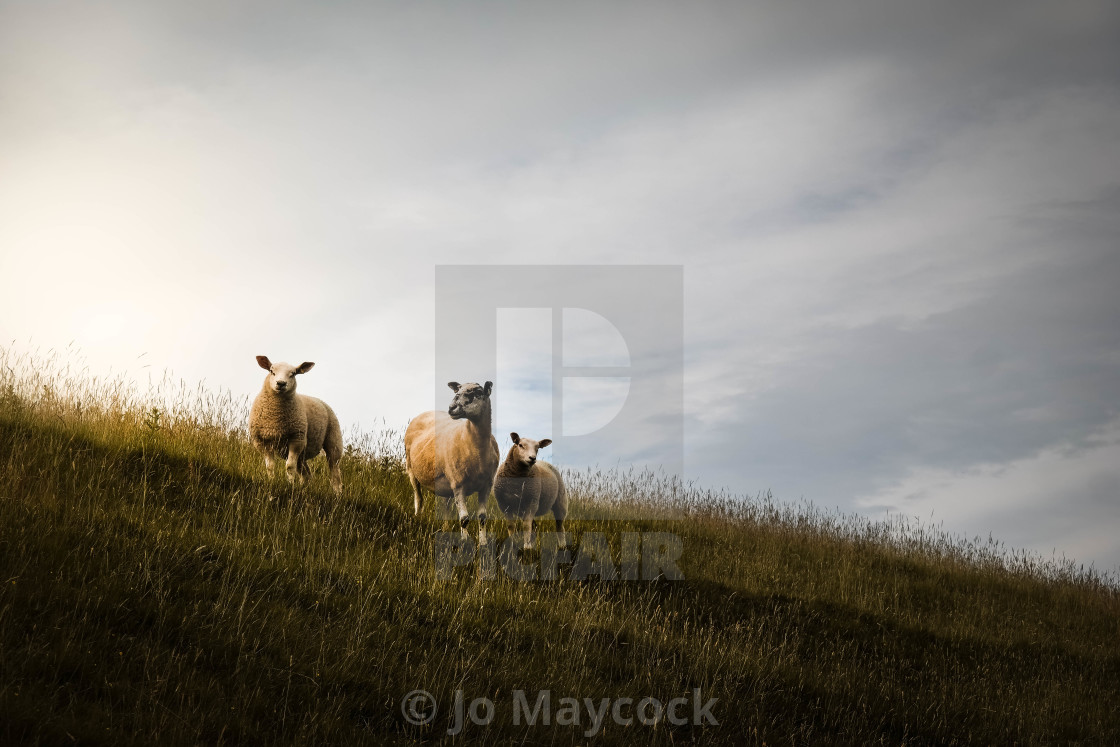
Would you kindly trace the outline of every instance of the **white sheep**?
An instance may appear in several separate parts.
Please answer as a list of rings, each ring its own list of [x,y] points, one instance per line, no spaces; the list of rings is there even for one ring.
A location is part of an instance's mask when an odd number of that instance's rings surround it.
[[[418,516],[423,506],[422,487],[448,500],[454,499],[458,511],[461,530],[465,537],[470,519],[466,501],[474,493],[478,493],[479,544],[486,544],[486,517],[487,504],[500,458],[497,442],[491,431],[491,401],[492,381],[484,384],[449,382],[448,386],[455,393],[447,412],[429,411],[414,418],[407,427],[404,439],[406,468],[414,493],[414,510]]]
[[[511,538],[519,524],[522,532],[524,549],[530,549],[534,544],[537,518],[551,512],[555,518],[558,535],[558,548],[566,547],[566,536],[564,532],[564,523],[568,510],[568,499],[566,489],[558,470],[552,465],[537,458],[538,450],[552,444],[551,439],[535,440],[520,437],[516,432],[509,434],[513,443],[497,474],[494,489],[496,500],[503,513],[514,522],[510,529]]]
[[[307,361],[296,367],[286,363],[271,363],[267,356],[256,356],[259,366],[269,371],[261,390],[253,402],[249,418],[250,441],[263,454],[267,470],[272,470],[275,456],[286,460],[286,472],[289,482],[296,484],[311,476],[308,461],[324,451],[327,459],[331,486],[336,494],[341,494],[342,484],[339,464],[343,450],[342,434],[338,419],[332,409],[320,399],[296,393],[296,375],[308,372],[316,364]]]

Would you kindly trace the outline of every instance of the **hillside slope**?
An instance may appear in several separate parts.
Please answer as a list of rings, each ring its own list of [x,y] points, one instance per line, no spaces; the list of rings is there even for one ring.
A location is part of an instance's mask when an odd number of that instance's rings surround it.
[[[7,375],[0,379],[0,743],[116,744],[415,744],[450,739],[456,690],[495,704],[490,725],[465,724],[455,740],[464,743],[966,743],[1059,742],[1120,743],[1120,599],[1113,584],[1095,575],[994,556],[983,548],[931,535],[895,536],[880,525],[851,524],[759,504],[743,507],[681,498],[681,520],[573,522],[577,543],[589,530],[604,533],[617,560],[623,532],[673,532],[683,542],[682,581],[514,581],[503,574],[479,581],[477,563],[439,579],[432,551],[442,525],[430,512],[417,521],[399,462],[369,447],[350,450],[343,463],[344,495],[333,498],[319,463],[312,484],[298,492],[268,475],[243,435],[193,405],[171,415],[128,399],[108,399]],[[619,725],[607,714],[596,731],[587,706],[620,699],[623,719],[642,698],[687,699],[678,712],[689,724]],[[433,722],[415,727],[402,716],[401,698],[417,688],[431,692],[440,705]],[[540,690],[550,691],[551,725],[512,723],[516,690],[533,706]],[[565,696],[578,699],[580,724],[557,724]],[[717,725],[694,713],[697,687]]]

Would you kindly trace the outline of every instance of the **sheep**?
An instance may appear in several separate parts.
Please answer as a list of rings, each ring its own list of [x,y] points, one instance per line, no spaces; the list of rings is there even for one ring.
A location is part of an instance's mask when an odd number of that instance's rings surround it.
[[[470,519],[466,501],[471,494],[478,493],[479,545],[486,545],[487,504],[500,459],[498,444],[491,431],[491,400],[492,382],[460,384],[454,381],[447,385],[455,393],[447,412],[429,411],[418,416],[409,423],[404,438],[406,470],[414,492],[414,511],[418,516],[423,506],[422,488],[456,503],[461,531],[465,538]]]
[[[514,535],[515,528],[519,524],[522,532],[524,549],[530,549],[534,543],[537,519],[551,511],[556,521],[558,536],[558,548],[566,547],[564,523],[568,510],[568,498],[565,486],[558,470],[552,465],[537,458],[538,450],[552,444],[551,439],[535,440],[523,438],[514,432],[510,434],[513,444],[498,472],[494,487],[496,500],[503,513],[515,522],[510,528],[510,537]]]
[[[344,450],[340,425],[334,411],[324,402],[318,398],[296,393],[296,375],[308,372],[316,364],[307,361],[296,367],[286,363],[271,363],[267,356],[256,356],[259,367],[270,371],[252,405],[249,418],[250,441],[264,456],[266,468],[272,471],[274,455],[286,460],[286,474],[290,483],[298,484],[311,475],[308,461],[324,451],[327,459],[331,486],[335,494],[341,494],[342,484],[339,464]]]

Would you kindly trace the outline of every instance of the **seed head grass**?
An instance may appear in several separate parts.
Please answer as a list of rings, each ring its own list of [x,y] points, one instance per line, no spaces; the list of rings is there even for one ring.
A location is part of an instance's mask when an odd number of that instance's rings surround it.
[[[703,488],[657,473],[569,471],[574,551],[586,531],[603,533],[617,563],[624,532],[672,532],[682,539],[682,579],[516,581],[502,574],[481,580],[479,562],[441,575],[432,557],[439,532],[457,527],[431,506],[414,518],[398,430],[347,433],[342,496],[331,494],[322,460],[313,461],[313,480],[298,489],[266,470],[245,434],[249,398],[163,378],[146,388],[89,373],[74,351],[18,352],[0,350],[0,742],[7,744],[426,744],[449,741],[454,694],[493,700],[496,718],[487,726],[467,722],[454,742],[468,744],[905,744],[1120,743],[1120,593],[1115,575],[1010,549],[995,540],[956,537],[915,519],[881,521]],[[550,690],[554,713],[560,698],[689,698],[696,687],[715,702],[713,724],[617,725],[609,716],[592,739],[586,710],[580,726],[513,724],[513,691]],[[402,716],[401,699],[415,688],[432,692],[440,711],[428,725],[412,725]],[[503,541],[507,528],[492,504],[490,534]],[[539,563],[539,549],[521,559]]]

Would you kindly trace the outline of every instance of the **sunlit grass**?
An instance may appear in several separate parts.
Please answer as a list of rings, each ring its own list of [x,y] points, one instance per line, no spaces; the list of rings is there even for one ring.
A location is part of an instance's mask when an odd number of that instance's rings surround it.
[[[567,475],[577,510],[572,532],[603,531],[617,555],[623,531],[670,531],[683,537],[682,582],[479,581],[477,564],[441,581],[432,558],[434,538],[444,523],[432,508],[418,521],[400,461],[399,433],[347,434],[343,496],[331,495],[323,466],[313,463],[314,480],[299,492],[266,470],[244,434],[249,400],[164,378],[149,390],[89,375],[71,353],[19,355],[0,353],[0,742],[143,744],[285,743],[324,744],[434,742],[447,735],[447,708],[456,689],[497,703],[497,719],[487,727],[468,723],[458,741],[485,743],[586,743],[583,727],[511,725],[512,690],[551,689],[554,698],[655,697],[664,702],[698,688],[715,698],[719,726],[617,726],[609,719],[593,741],[608,743],[1120,743],[1120,598],[1115,577],[1008,549],[993,541],[956,538],[913,520],[883,522],[704,490],[660,475],[586,472]],[[418,687],[434,693],[442,711],[429,726],[409,726],[400,713],[401,696]]]

